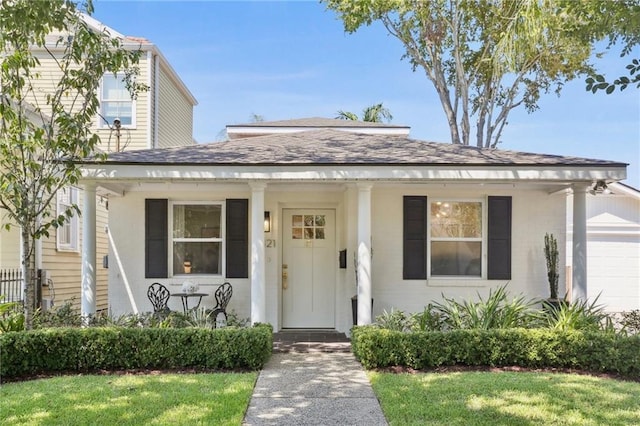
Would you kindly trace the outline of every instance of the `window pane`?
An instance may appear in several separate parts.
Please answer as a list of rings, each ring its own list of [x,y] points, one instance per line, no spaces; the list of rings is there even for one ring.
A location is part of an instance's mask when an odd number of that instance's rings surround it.
[[[431,243],[431,275],[438,276],[481,276],[481,242],[435,241]]]
[[[435,202],[431,204],[431,238],[481,238],[482,234],[482,204],[479,202]]]
[[[220,238],[221,210],[221,205],[204,205],[174,205],[173,210],[173,238]]]
[[[120,119],[122,125],[124,126],[132,124],[132,102],[123,102],[103,101],[102,106],[102,114],[104,121],[111,126],[116,118]]]
[[[57,233],[58,231],[58,243],[61,245],[70,245],[71,243],[71,226],[70,222],[66,222],[65,224],[59,227],[58,228]]]
[[[293,215],[292,218],[292,225],[296,227],[301,227],[303,226],[303,222],[302,215]]]
[[[102,100],[131,100],[131,96],[121,76],[115,76],[112,74],[107,74],[103,76],[102,89]]]
[[[174,274],[182,274],[186,273],[197,274],[221,274],[221,242],[174,242],[173,249],[173,268]]]

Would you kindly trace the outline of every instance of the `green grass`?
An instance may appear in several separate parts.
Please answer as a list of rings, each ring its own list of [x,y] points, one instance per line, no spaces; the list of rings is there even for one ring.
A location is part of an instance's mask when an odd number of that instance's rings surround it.
[[[0,389],[0,425],[120,425],[240,425],[249,402],[258,373],[247,373],[184,374],[77,376],[64,376],[31,381],[1,384]]]
[[[500,372],[474,372],[395,374],[369,371],[369,376],[376,394],[381,403],[385,416],[391,425],[590,425],[625,425],[640,424],[640,383],[619,381],[579,375],[548,373]]]

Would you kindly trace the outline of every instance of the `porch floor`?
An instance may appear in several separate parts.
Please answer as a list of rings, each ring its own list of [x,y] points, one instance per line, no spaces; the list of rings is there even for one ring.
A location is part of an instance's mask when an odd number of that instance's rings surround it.
[[[350,352],[351,348],[350,339],[343,333],[338,332],[334,330],[322,329],[285,329],[273,334],[273,352],[280,353],[296,353],[319,352]]]

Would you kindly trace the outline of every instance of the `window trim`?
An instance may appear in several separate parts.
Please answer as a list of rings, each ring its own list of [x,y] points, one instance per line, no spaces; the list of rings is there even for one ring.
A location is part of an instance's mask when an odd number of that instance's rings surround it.
[[[108,75],[113,77],[113,73],[105,73],[101,78],[98,90],[99,104],[100,102],[99,113],[97,119],[98,120],[97,127],[100,129],[111,129],[113,124],[106,122],[103,118],[103,111],[104,102],[125,102],[122,100],[104,100],[102,95],[103,95],[104,78]],[[130,99],[131,105],[131,124],[123,125],[120,127],[123,129],[133,129],[137,128],[136,115],[136,99]],[[124,72],[116,72],[116,78],[120,78],[124,76]]]
[[[430,196],[427,200],[427,237],[426,241],[427,247],[426,265],[427,279],[442,280],[487,280],[487,268],[488,264],[487,259],[488,237],[488,201],[487,197],[478,198],[454,197],[438,197]],[[439,238],[432,239],[431,234],[432,221],[431,218],[431,205],[439,202],[448,202],[452,203],[457,202],[469,202],[481,204],[481,238]],[[431,267],[433,252],[431,243],[435,241],[477,242],[479,239],[481,243],[481,274],[472,276],[464,275],[433,275]]]
[[[226,205],[225,201],[216,200],[208,201],[169,200],[168,217],[167,231],[168,235],[167,251],[167,255],[169,271],[169,277],[224,277],[226,273]],[[202,238],[173,238],[174,224],[174,205],[216,205],[220,206],[220,237]],[[198,273],[192,274],[178,273],[174,273],[173,266],[173,248],[174,242],[220,242],[220,270],[218,274]]]
[[[79,238],[80,231],[78,214],[75,213],[61,226],[56,229],[56,250],[62,252],[73,252],[77,253],[80,249]],[[57,192],[56,199],[56,209],[57,215],[62,215],[68,206],[78,205],[79,195],[79,189],[72,186],[66,186]],[[62,232],[59,232],[65,227],[69,227],[70,237],[69,236],[70,241],[67,243],[61,241]],[[62,198],[64,191],[69,191],[69,204],[63,203]]]

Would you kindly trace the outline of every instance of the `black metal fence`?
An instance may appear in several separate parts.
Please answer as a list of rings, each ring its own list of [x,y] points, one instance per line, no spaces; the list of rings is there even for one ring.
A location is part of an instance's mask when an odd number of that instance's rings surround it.
[[[22,286],[23,278],[21,269],[0,269],[0,303],[18,301],[22,301]]]

